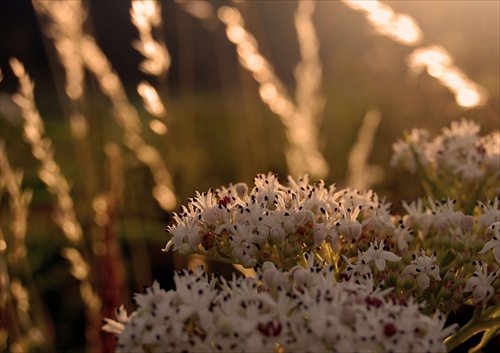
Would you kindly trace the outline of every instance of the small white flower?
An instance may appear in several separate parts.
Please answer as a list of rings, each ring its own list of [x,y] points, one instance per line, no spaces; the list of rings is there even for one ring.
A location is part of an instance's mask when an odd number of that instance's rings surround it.
[[[287,274],[282,271],[278,270],[275,265],[271,262],[265,262],[262,266],[262,279],[268,286],[273,287],[280,287],[287,288],[289,285],[289,279]]]
[[[401,258],[391,252],[386,250],[385,241],[382,241],[379,245],[376,239],[373,243],[369,243],[369,248],[365,252],[361,252],[361,254],[358,260],[360,262],[363,264],[367,264],[374,260],[377,269],[381,271],[385,269],[386,261],[390,261],[393,262],[401,260]]]
[[[494,256],[497,263],[500,263],[500,222],[497,222],[493,224],[488,228],[493,232],[493,236],[491,240],[487,242],[479,253],[482,254],[490,250],[490,249],[494,249]]]
[[[348,238],[349,239],[353,238],[357,240],[360,235],[361,235],[362,231],[362,225],[356,219],[362,207],[358,207],[352,208],[348,207],[341,210],[342,218],[338,223],[339,227],[339,233]]]
[[[423,129],[419,129],[413,128],[407,138],[407,141],[400,140],[392,145],[393,153],[390,163],[391,166],[401,166],[413,173],[415,173],[417,169],[417,162],[415,161],[414,154],[416,154],[418,161],[421,165],[427,166],[430,162],[427,156],[426,148],[429,142],[429,132]]]
[[[191,199],[188,199],[188,201],[193,208],[200,210],[201,215],[203,220],[208,224],[215,225],[219,216],[220,211],[216,196],[211,189],[210,191],[201,193],[197,191],[195,197]]]
[[[478,206],[480,207],[482,212],[481,216],[479,216],[478,221],[478,228],[485,226],[487,227],[496,222],[500,221],[500,197],[496,197],[494,200],[490,200],[486,203],[478,202]]]
[[[413,230],[409,227],[405,227],[404,224],[403,220],[401,220],[398,228],[396,228],[394,232],[394,236],[396,239],[397,245],[399,250],[403,251],[407,249],[408,247],[408,242],[411,242],[413,239]]]
[[[464,289],[464,292],[472,292],[475,304],[481,301],[485,302],[492,297],[494,293],[494,289],[491,284],[495,280],[499,274],[499,272],[493,272],[488,275],[488,270],[486,265],[482,262],[473,261],[476,268],[476,270],[471,278],[469,278]]]
[[[268,209],[274,208],[274,204],[275,200],[281,197],[286,193],[280,190],[280,186],[279,179],[277,175],[270,172],[267,176],[264,174],[259,174],[254,178],[254,182],[255,186],[251,192],[251,194],[256,196],[258,202],[264,204]]]
[[[472,120],[463,119],[459,121],[453,121],[450,128],[445,127],[442,129],[443,133],[442,135],[447,146],[452,152],[466,150],[471,146],[475,146],[474,145],[479,138],[480,126]]]
[[[454,227],[461,227],[461,221],[464,216],[463,212],[459,211],[455,211],[456,200],[450,198],[441,200],[441,202],[437,201],[433,201],[430,197],[428,200],[431,209],[434,215],[434,226],[441,230],[449,230],[451,226]]]
[[[104,319],[105,324],[102,328],[102,330],[108,332],[116,334],[119,334],[124,330],[125,326],[129,320],[127,313],[123,305],[116,310],[116,313],[117,321],[107,318]]]
[[[374,288],[374,283],[373,274],[371,269],[369,265],[358,260],[355,264],[352,264],[346,256],[342,255],[342,259],[347,263],[346,271],[341,274],[341,278],[346,278],[347,281],[352,283],[364,285],[368,288]],[[359,253],[358,258],[361,258],[361,253]]]
[[[485,157],[485,165],[490,169],[498,174],[500,170],[500,132],[496,131],[484,137],[480,141],[480,146],[484,149]]]
[[[201,215],[199,210],[193,210],[193,208],[188,209],[183,206],[182,209],[183,212],[179,214],[173,213],[174,224],[167,227],[166,231],[172,235],[172,237],[165,247],[163,251],[167,251],[174,245],[174,250],[178,250],[182,254],[188,254],[196,252],[196,251],[201,243],[201,236],[203,229],[200,227],[199,222]]]
[[[402,205],[408,214],[403,217],[404,226],[411,227],[415,225],[422,229],[424,233],[427,233],[432,224],[434,220],[434,216],[431,212],[431,210],[427,209],[423,206],[423,201],[420,197],[417,201],[413,201],[409,203],[403,200]]]
[[[468,183],[480,182],[483,178],[485,173],[481,168],[481,164],[482,160],[481,156],[475,153],[468,151],[463,153],[461,163],[454,168],[453,173],[457,175],[460,179]]]
[[[441,280],[439,273],[439,267],[433,263],[437,260],[435,254],[432,254],[430,257],[426,255],[424,250],[422,248],[420,251],[420,256],[413,254],[414,259],[411,264],[407,266],[403,272],[405,274],[417,275],[417,282],[420,288],[424,290],[427,289],[430,283],[430,275],[436,280]]]

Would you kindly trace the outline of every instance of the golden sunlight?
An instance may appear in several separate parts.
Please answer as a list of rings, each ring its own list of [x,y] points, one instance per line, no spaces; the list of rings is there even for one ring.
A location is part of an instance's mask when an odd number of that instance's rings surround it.
[[[147,111],[151,114],[156,117],[162,117],[166,115],[166,110],[155,88],[146,81],[142,81],[137,87],[137,91],[142,98],[144,102],[144,106]]]
[[[342,0],[345,4],[355,10],[365,12],[368,20],[380,34],[386,35],[396,41],[406,45],[414,45],[421,41],[422,33],[416,22],[409,15],[395,13],[390,6],[377,0]]]
[[[425,69],[428,74],[438,79],[439,82],[450,90],[455,96],[456,103],[463,108],[471,108],[480,106],[486,103],[488,95],[486,89],[470,80],[459,68],[453,65],[453,61],[450,54],[446,50],[440,46],[429,46],[431,47],[418,48],[411,54],[407,58],[407,64],[416,75]]]
[[[166,125],[161,121],[157,119],[153,119],[155,120],[150,121],[149,126],[152,131],[158,135],[162,136],[166,134],[168,131],[168,129]]]

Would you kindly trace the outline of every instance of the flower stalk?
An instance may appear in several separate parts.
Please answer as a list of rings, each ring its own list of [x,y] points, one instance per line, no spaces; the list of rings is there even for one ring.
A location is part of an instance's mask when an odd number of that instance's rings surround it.
[[[447,338],[444,342],[448,351],[451,351],[478,333],[485,332],[486,336],[484,342],[483,340],[474,348],[474,352],[480,350],[487,341],[489,339],[493,338],[492,335],[497,332],[500,326],[500,306],[497,305],[496,307],[490,308],[495,310],[492,314],[490,310],[482,313],[478,309],[474,314],[474,315],[468,323],[455,333]]]

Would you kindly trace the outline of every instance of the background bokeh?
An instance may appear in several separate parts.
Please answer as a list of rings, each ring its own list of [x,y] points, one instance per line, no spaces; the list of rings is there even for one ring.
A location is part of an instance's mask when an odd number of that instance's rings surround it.
[[[64,71],[58,60],[51,39],[46,36],[47,20],[36,15],[31,2],[6,0],[0,4],[0,67],[4,76],[0,86],[0,138],[4,141],[11,166],[24,171],[24,187],[33,190],[27,234],[28,261],[39,303],[34,302],[53,332],[52,348],[67,351],[85,350],[85,321],[77,283],[60,252],[67,242],[52,219],[54,200],[38,176],[39,164],[24,141],[21,115],[11,98],[18,84],[9,66],[8,59],[14,56],[23,62],[35,85],[35,99],[55,149],[55,159],[71,184],[76,213],[85,231],[91,233],[95,227],[92,203],[84,187],[89,169],[101,183],[96,188],[102,193],[107,173],[105,147],[110,141],[120,146],[124,179],[123,198],[115,229],[123,254],[127,287],[123,294],[125,307],[131,308],[130,295],[156,279],[165,287],[171,286],[171,270],[185,266],[185,260],[160,252],[166,241],[163,230],[170,220],[170,214],[159,207],[151,193],[154,181],[149,171],[122,142],[122,133],[111,118],[111,106],[89,74],[86,78],[86,115],[89,127],[91,166],[81,155],[70,132],[68,120],[68,101],[64,94]],[[376,108],[382,115],[368,163],[382,168],[385,176],[372,188],[394,203],[396,211],[399,201],[413,199],[423,194],[416,178],[408,173],[390,168],[391,144],[413,127],[427,128],[433,136],[454,120],[465,118],[481,123],[483,135],[500,127],[500,3],[496,1],[386,1],[395,11],[408,14],[416,20],[424,35],[421,45],[441,45],[452,55],[455,63],[469,78],[487,89],[490,97],[484,106],[467,110],[458,106],[451,92],[428,74],[413,75],[404,60],[415,48],[402,45],[376,33],[362,14],[336,1],[318,1],[314,17],[323,68],[322,94],[326,97],[318,144],[330,168],[326,182],[345,186],[348,156],[367,110]],[[239,65],[234,45],[227,40],[222,21],[203,22],[187,14],[176,1],[162,1],[163,34],[172,58],[172,65],[165,80],[159,83],[137,69],[143,58],[130,44],[137,38],[137,31],[130,21],[130,1],[84,1],[89,13],[86,25],[124,83],[131,101],[139,111],[150,143],[160,151],[172,175],[178,200],[182,204],[196,192],[242,181],[250,183],[257,173],[277,172],[284,180],[288,172],[283,151],[286,141],[281,122],[260,99],[257,84],[249,73]],[[257,38],[261,52],[274,66],[276,72],[293,94],[296,83],[292,72],[300,58],[293,18],[297,5],[295,1],[210,1],[214,9],[228,4],[239,9],[249,30]],[[146,129],[151,117],[143,108],[135,86],[143,79],[158,87],[168,112],[166,119],[168,133],[161,137]],[[8,229],[8,198],[1,193],[2,229]],[[232,269],[217,267],[220,272]]]

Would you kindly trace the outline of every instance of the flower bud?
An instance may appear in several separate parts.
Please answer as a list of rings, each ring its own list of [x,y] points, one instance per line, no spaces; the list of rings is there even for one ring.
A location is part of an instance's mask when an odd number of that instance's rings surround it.
[[[453,283],[452,288],[454,290],[460,290],[461,292],[462,288],[466,285],[466,276],[463,274],[458,274],[456,277],[456,281]]]
[[[345,255],[349,258],[350,258],[354,257],[358,255],[357,248],[355,247],[351,247],[348,251],[347,255]]]
[[[361,234],[362,230],[362,226],[358,221],[354,220],[355,221],[341,221],[341,223],[339,227],[339,230],[341,234],[348,238],[352,238],[357,239]]]
[[[414,285],[417,282],[412,278],[410,278],[404,275],[400,275],[397,279],[396,284],[397,282],[397,287],[402,288],[406,290],[410,290]]]
[[[194,252],[193,248],[188,244],[184,243],[178,248],[178,253],[181,255],[186,255],[193,254]]]
[[[464,242],[461,240],[457,238],[454,238],[451,243],[451,247],[455,250],[460,253],[464,251],[466,247]]]
[[[397,284],[398,276],[399,275],[395,272],[390,272],[385,278],[386,284],[389,286],[393,286]]]
[[[298,226],[303,224],[304,223],[305,223],[307,216],[307,212],[304,210],[301,210],[297,211],[293,216],[293,220],[295,224],[296,225]]]
[[[485,244],[485,240],[483,239],[474,238],[472,241],[472,246],[471,246],[474,252],[475,253],[479,253],[483,248]]]
[[[386,265],[388,270],[399,270],[401,266],[401,262],[399,261],[388,261]],[[401,271],[403,270],[402,268]]]
[[[450,248],[452,243],[450,238],[447,236],[442,236],[444,237],[440,237],[438,238],[442,239],[442,246],[444,246],[446,248]]]
[[[405,286],[405,285],[407,278],[403,275],[399,275],[396,281],[396,286],[399,288],[404,288]]]
[[[456,274],[454,270],[453,269],[449,269],[445,275],[444,275],[443,279],[443,283],[445,283],[445,284],[452,280],[454,280],[456,278]]]
[[[285,219],[283,223],[283,229],[284,229],[286,233],[291,233],[295,230],[295,226],[294,224],[291,220],[287,219]]]
[[[439,294],[443,300],[449,300],[453,295],[453,291],[452,293],[451,288],[446,287],[448,286],[443,286],[441,289]]]
[[[474,227],[475,223],[475,221],[474,217],[469,215],[466,215],[461,218],[460,223],[461,228],[465,231],[472,231]]]
[[[237,193],[238,197],[242,198],[246,195],[248,194],[248,186],[244,183],[237,183],[234,187]]]
[[[464,263],[466,264],[470,263],[471,259],[471,255],[469,250],[467,250],[463,252],[462,255]]]
[[[314,234],[306,233],[304,236],[304,238],[302,240],[306,247],[310,248],[315,246],[314,241]]]
[[[257,259],[249,255],[245,254],[241,259],[241,265],[245,268],[253,268],[257,263]]]
[[[293,248],[292,255],[294,257],[295,257],[301,254],[303,250],[301,246],[295,246],[295,248]]]
[[[207,208],[202,211],[201,213],[203,221],[210,225],[215,225],[217,222],[218,215],[218,211],[217,207],[210,207],[212,208]]]
[[[457,227],[461,225],[463,218],[466,217],[461,211],[455,211],[457,212],[453,212],[449,217],[449,219],[450,223]],[[469,220],[468,222],[467,220],[465,222],[467,223],[471,221]],[[470,216],[469,216],[467,217],[472,217]]]
[[[437,282],[438,281],[432,280],[431,279],[429,287],[426,290],[426,292],[433,293],[438,293],[440,288]]]
[[[405,266],[409,265],[413,259],[412,254],[410,253],[406,253],[402,255],[402,261]]]
[[[270,229],[268,241],[270,245],[278,244],[283,242],[285,238],[285,232],[283,228],[281,227],[273,227]]]
[[[295,244],[292,242],[288,243],[286,243],[283,248],[283,256],[286,258],[291,257],[295,248],[296,248]]]
[[[459,304],[463,304],[464,296],[461,290],[460,289],[456,289],[458,290],[455,290],[452,297],[453,301],[454,301]]]

